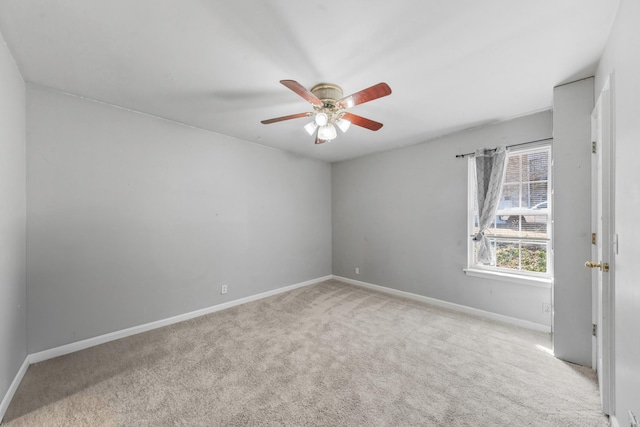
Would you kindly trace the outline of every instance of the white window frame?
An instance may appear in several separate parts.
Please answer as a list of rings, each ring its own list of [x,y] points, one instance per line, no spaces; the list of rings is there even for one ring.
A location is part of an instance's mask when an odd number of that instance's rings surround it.
[[[468,161],[468,210],[467,215],[468,239],[467,268],[463,271],[470,276],[488,278],[549,288],[553,280],[553,215],[552,196],[553,192],[552,167],[552,145],[547,143],[515,149],[510,149],[507,155],[521,155],[528,152],[533,152],[545,149],[549,150],[548,167],[548,194],[547,201],[549,209],[549,216],[547,220],[547,243],[547,272],[543,273],[515,270],[480,264],[474,264],[474,244],[472,240],[474,229],[474,205],[475,193],[471,190],[475,188],[475,170],[472,158]],[[524,243],[528,242],[539,243],[539,239],[516,238],[511,240],[516,240]],[[497,240],[491,237],[492,242]]]

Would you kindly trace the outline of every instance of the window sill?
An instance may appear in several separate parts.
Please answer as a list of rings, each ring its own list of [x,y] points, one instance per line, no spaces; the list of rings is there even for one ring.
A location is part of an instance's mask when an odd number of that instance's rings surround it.
[[[488,279],[499,280],[514,283],[550,289],[554,279],[548,278],[533,277],[522,275],[493,271],[474,269],[463,269],[464,273],[469,276],[478,277]]]

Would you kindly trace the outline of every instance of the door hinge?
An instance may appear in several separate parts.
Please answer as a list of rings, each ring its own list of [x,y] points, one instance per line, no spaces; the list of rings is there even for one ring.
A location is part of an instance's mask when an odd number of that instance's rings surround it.
[[[596,149],[597,145],[596,141],[592,141],[592,153],[594,154],[596,153]]]
[[[591,242],[594,246],[597,242],[597,235],[596,233],[592,233],[591,238]]]
[[[597,336],[597,324],[592,324],[592,334],[594,337]]]

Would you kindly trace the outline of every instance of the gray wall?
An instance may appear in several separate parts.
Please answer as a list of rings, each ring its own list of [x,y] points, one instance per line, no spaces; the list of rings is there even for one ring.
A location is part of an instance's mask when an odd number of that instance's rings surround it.
[[[640,224],[637,219],[640,208],[640,168],[637,163],[640,158],[640,54],[640,26],[638,20],[640,16],[640,1],[622,0],[609,42],[599,66],[596,81],[596,95],[600,92],[610,74],[615,73],[613,82],[615,151],[615,231],[619,236],[619,252],[615,259],[615,347],[614,351],[615,369],[615,396],[616,402],[615,415],[621,426],[628,425],[627,414],[630,409],[640,418],[640,280],[638,276],[638,266],[640,262]]]
[[[467,262],[467,159],[456,159],[455,154],[472,152],[477,148],[531,141],[552,137],[552,116],[550,112],[542,112],[501,123],[451,135],[410,147],[334,164],[332,188],[333,212],[333,271],[336,275],[434,298],[548,326],[551,322],[550,315],[542,312],[542,303],[551,303],[551,290],[546,288],[467,276],[463,272]],[[360,275],[353,273],[356,267],[360,268]]]
[[[561,359],[587,366],[592,365],[592,302],[591,271],[583,266],[591,257],[591,115],[594,105],[594,78],[589,78],[554,88],[554,147],[553,151],[554,193],[553,199],[554,217],[555,267],[554,278],[554,354]]]
[[[26,266],[25,231],[25,84],[0,34],[0,264],[0,400],[1,402],[26,357],[26,287],[25,270]]]
[[[224,136],[64,94],[37,86],[27,85],[27,166],[28,330],[28,349],[31,353],[130,327],[331,274],[331,165]],[[230,287],[227,296],[219,294],[222,283]]]

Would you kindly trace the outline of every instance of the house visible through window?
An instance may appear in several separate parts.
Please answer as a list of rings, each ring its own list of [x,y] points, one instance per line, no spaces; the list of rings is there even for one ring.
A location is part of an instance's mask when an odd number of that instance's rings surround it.
[[[496,262],[491,265],[478,263],[476,258],[477,244],[469,237],[469,268],[520,274],[539,277],[550,277],[552,268],[551,261],[551,217],[551,178],[550,169],[551,149],[549,145],[525,150],[512,151],[508,153],[503,186],[495,219],[491,227],[484,232],[490,239],[492,247],[496,252]],[[478,215],[475,176],[475,159],[469,158],[469,234],[473,237],[478,231]]]

